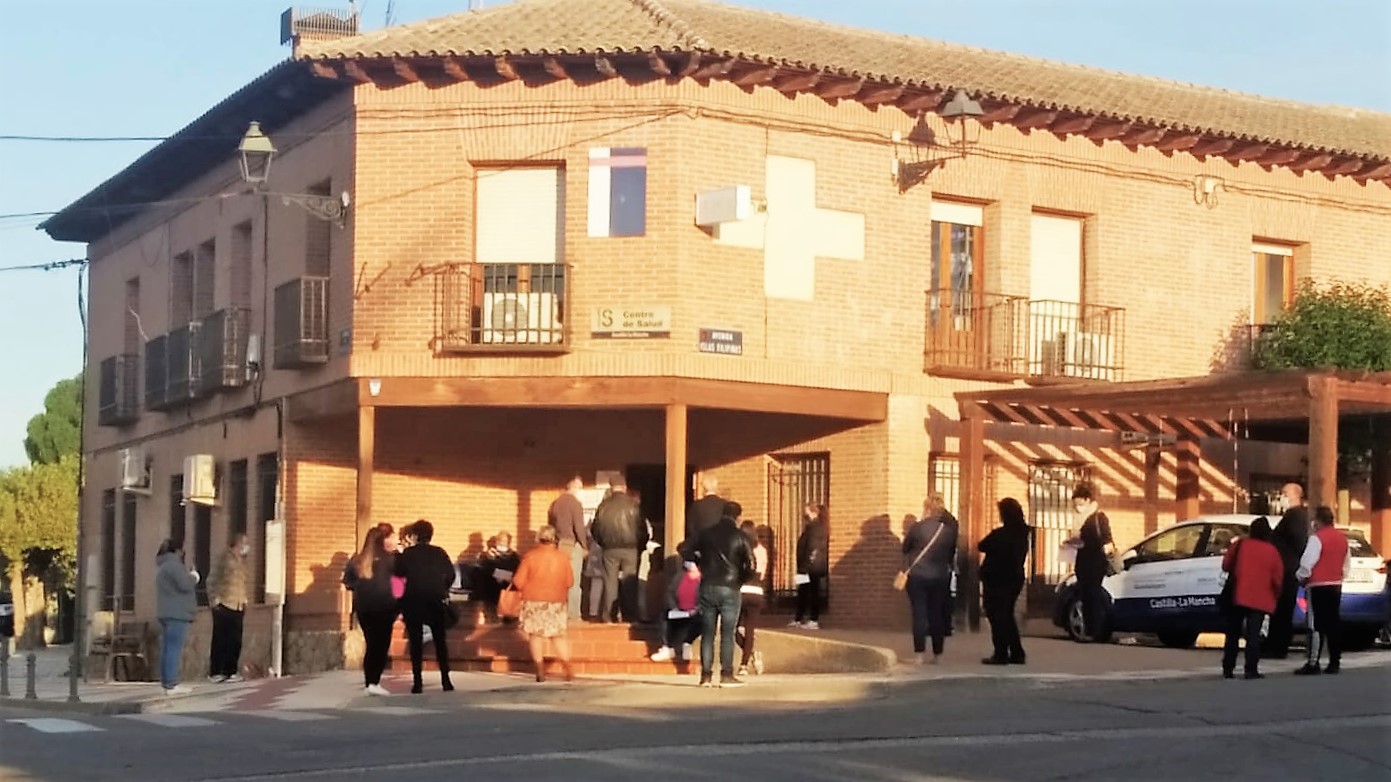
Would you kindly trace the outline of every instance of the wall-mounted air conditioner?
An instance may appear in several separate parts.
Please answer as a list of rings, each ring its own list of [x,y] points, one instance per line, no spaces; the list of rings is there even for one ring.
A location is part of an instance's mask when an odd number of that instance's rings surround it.
[[[1076,332],[1071,335],[1069,350],[1069,357],[1066,374],[1072,377],[1099,380],[1114,380],[1113,340],[1110,334],[1083,332]]]
[[[714,227],[724,223],[744,221],[751,218],[756,211],[750,187],[746,185],[739,185],[698,193],[696,197],[696,224],[701,227]]]
[[[141,445],[119,450],[119,457],[121,477],[121,487],[123,491],[138,494],[150,495],[151,486],[150,461]]]
[[[483,325],[480,342],[487,344],[547,344],[561,341],[562,332],[557,297],[552,293],[524,293],[496,292],[485,295],[483,306]]]
[[[209,454],[196,454],[186,457],[184,465],[183,498],[188,503],[207,505],[216,505],[216,467],[214,457]]]

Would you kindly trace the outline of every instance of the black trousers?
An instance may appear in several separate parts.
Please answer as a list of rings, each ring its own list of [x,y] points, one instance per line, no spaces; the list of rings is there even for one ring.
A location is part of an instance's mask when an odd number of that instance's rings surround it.
[[[1286,572],[1274,612],[1271,616],[1264,648],[1265,655],[1276,657],[1283,657],[1287,655],[1291,644],[1293,633],[1292,622],[1298,588],[1298,584],[1293,572]]]
[[[235,610],[221,605],[212,607],[212,634],[210,656],[209,675],[217,677],[231,676],[239,673],[239,662],[242,646],[244,619],[244,611]]]
[[[825,574],[807,574],[809,579],[807,583],[798,585],[796,595],[796,608],[795,621],[800,622],[805,618],[813,622],[819,622],[821,595],[821,585],[825,578]]]
[[[402,600],[402,613],[406,628],[414,683],[418,686],[422,681],[423,643],[423,627],[427,626],[431,629],[437,662],[442,681],[449,682],[449,663],[443,602],[435,600],[425,600],[413,601]]]
[[[603,550],[602,555],[604,574],[604,593],[600,617],[601,621],[617,621],[620,615],[625,620],[631,622],[637,620],[636,609],[636,598],[638,586],[638,553],[637,549],[618,548]]]
[[[915,654],[925,652],[927,639],[930,634],[934,656],[944,652],[944,641],[950,618],[951,604],[949,579],[928,579],[909,575],[906,590],[909,600],[912,619],[912,637]]]
[[[398,612],[394,609],[375,611],[359,611],[357,615],[359,627],[363,635],[365,647],[363,661],[363,670],[365,685],[369,686],[379,684],[388,659],[392,631]]]
[[[1227,622],[1222,667],[1224,673],[1233,673],[1237,660],[1239,643],[1243,638],[1245,642],[1244,661],[1244,673],[1249,674],[1257,674],[1261,650],[1261,642],[1260,633],[1266,616],[1263,612],[1243,607],[1237,606],[1226,617]]]
[[[1306,591],[1308,598],[1308,617],[1310,629],[1307,664],[1318,666],[1323,647],[1328,649],[1330,667],[1341,663],[1341,620],[1340,605],[1342,593],[1342,585],[1308,587]]]
[[[764,595],[741,593],[741,611],[735,640],[742,650],[741,666],[748,666],[751,662],[755,647],[756,625],[764,604]]]
[[[994,650],[992,655],[998,659],[1024,659],[1025,653],[1014,609],[1023,584],[993,584],[983,583],[983,607],[990,625]]]
[[[1088,637],[1093,639],[1097,638],[1104,623],[1106,596],[1106,592],[1102,585],[1104,578],[1104,572],[1087,573],[1078,573],[1077,585],[1082,603],[1084,628]]]

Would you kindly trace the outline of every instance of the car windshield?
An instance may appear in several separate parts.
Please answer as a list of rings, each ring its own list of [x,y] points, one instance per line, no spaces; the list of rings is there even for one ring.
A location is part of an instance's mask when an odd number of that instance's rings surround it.
[[[1349,543],[1349,548],[1350,556],[1356,558],[1379,558],[1378,554],[1360,531],[1350,530],[1344,530]]]

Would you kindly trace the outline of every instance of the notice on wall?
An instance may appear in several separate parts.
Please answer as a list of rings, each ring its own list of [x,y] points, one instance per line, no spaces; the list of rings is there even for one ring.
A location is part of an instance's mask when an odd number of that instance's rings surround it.
[[[699,352],[732,355],[743,355],[743,332],[723,329],[700,328],[698,339],[698,348]]]
[[[591,331],[591,336],[598,338],[623,339],[636,339],[669,338],[672,320],[670,307],[662,306],[652,307],[602,307],[594,309]]]

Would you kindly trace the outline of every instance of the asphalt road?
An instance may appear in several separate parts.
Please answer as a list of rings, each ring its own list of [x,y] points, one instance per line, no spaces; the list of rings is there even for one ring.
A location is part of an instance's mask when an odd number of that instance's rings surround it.
[[[1391,668],[1348,670],[1338,677],[1296,678],[1281,670],[1262,681],[1199,679],[1124,682],[942,681],[904,685],[866,700],[839,704],[758,704],[740,692],[671,688],[673,706],[587,705],[585,692],[557,687],[550,703],[471,705],[465,699],[441,695],[391,698],[386,712],[347,710],[290,721],[283,715],[233,713],[85,717],[0,711],[0,779],[63,782],[88,780],[266,782],[363,779],[378,782],[437,780],[862,780],[866,782],[1037,780],[1387,780],[1391,770]],[[76,733],[47,733],[14,719],[60,718]]]

